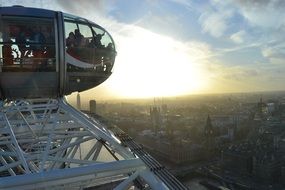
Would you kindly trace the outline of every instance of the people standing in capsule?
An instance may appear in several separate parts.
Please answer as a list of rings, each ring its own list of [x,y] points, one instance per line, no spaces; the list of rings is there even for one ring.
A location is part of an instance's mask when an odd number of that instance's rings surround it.
[[[2,57],[4,65],[10,66],[8,65],[13,65],[13,59],[14,61],[12,46],[12,42],[13,42],[10,37],[10,28],[6,27],[3,27],[2,41],[3,41],[2,51],[3,59]]]
[[[13,61],[12,46],[12,41],[10,40],[8,41],[4,44],[2,48],[3,56],[3,63],[6,65],[13,65]]]
[[[23,58],[25,56],[27,48],[26,47],[26,35],[25,31],[23,27],[18,27],[18,33],[16,37],[15,41],[18,46],[19,51],[20,55],[20,58]]]
[[[67,48],[71,48],[75,47],[75,34],[72,32],[70,32],[67,39],[66,40],[66,44]]]
[[[102,41],[102,37],[105,35],[105,31],[103,34],[97,34],[94,32],[95,33],[94,42],[94,47],[97,48],[103,48],[106,46],[102,45],[101,39]]]
[[[85,39],[84,41],[84,36],[80,33],[79,29],[75,29],[74,32],[75,42],[75,46],[80,47],[80,46],[84,46],[85,42],[84,44]]]
[[[42,60],[44,57],[44,45],[46,41],[45,37],[42,32],[40,26],[36,26],[33,31],[31,43],[31,48],[34,59],[34,63],[39,64],[41,64],[43,60]]]

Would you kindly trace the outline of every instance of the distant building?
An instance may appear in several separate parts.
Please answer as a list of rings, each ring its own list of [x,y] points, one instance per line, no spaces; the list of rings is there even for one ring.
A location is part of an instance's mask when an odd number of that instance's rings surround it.
[[[77,93],[77,109],[80,110],[81,110],[81,104],[80,93]]]
[[[215,135],[212,133],[214,133],[212,124],[210,116],[208,115],[206,122],[205,128],[204,129],[204,133],[206,137],[211,137]]]
[[[151,107],[150,110],[150,117],[152,125],[153,131],[154,129],[155,134],[157,134],[157,133],[160,128],[162,123],[162,119],[160,111],[160,108],[158,107]]]
[[[218,127],[225,127],[234,123],[234,120],[232,115],[226,115],[223,114],[219,115],[212,115],[211,120],[212,124]]]
[[[283,170],[281,168],[285,166],[284,163],[284,153],[281,149],[277,150],[270,144],[261,144],[254,142],[244,142],[236,145],[232,145],[227,149],[222,151],[222,164],[224,168],[234,171],[243,175],[249,175],[265,182],[272,183],[278,181],[276,180],[281,180]]]
[[[235,123],[231,125],[228,126],[228,134],[227,135],[229,140],[232,141],[235,139],[236,131],[237,131],[237,127],[238,125],[236,120]]]
[[[244,174],[252,174],[253,168],[253,157],[256,153],[256,144],[251,142],[244,142],[236,145],[232,145],[228,148],[227,149],[222,151],[222,162],[224,167],[237,172]]]
[[[261,97],[260,100],[257,104],[257,108],[254,118],[255,121],[261,121],[265,119],[267,114],[268,114],[267,104],[265,102],[264,103],[262,98]]]
[[[166,114],[168,112],[168,108],[167,104],[163,104],[162,106],[161,104],[161,110],[163,114]]]
[[[284,155],[279,153],[279,154],[275,152],[271,152],[267,153],[260,153],[253,157],[253,162],[252,167],[253,165],[253,172],[252,170],[253,176],[254,176],[264,181],[272,183],[272,182],[276,182],[279,180],[281,180],[280,177],[282,173],[282,168],[284,165]]]
[[[214,131],[211,120],[210,116],[208,115],[206,123],[204,130],[204,134],[206,139],[206,146],[208,149],[213,147],[214,139]]]
[[[206,157],[206,151],[204,147],[198,144],[193,144],[192,142],[188,141],[184,141],[180,144],[178,144],[170,142],[168,138],[160,137],[158,137],[154,135],[150,132],[149,131],[137,137],[138,141],[143,144],[146,149],[155,156],[160,158],[160,160],[167,161],[177,164],[182,164],[194,162],[204,160]]]
[[[90,100],[89,102],[90,112],[95,114],[96,112],[96,101],[94,100]]]

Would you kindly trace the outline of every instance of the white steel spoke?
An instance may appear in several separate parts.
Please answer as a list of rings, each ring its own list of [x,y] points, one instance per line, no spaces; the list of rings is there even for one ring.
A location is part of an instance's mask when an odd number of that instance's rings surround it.
[[[2,155],[0,158],[0,160],[3,165],[7,165],[8,164],[4,158],[3,157]],[[11,176],[15,176],[16,175],[14,171],[10,168],[8,168],[8,172],[9,172]]]
[[[53,138],[54,134],[54,130],[52,130],[48,137],[48,140],[46,144],[45,151],[43,153],[43,159],[40,166],[40,171],[41,173],[44,169],[44,165],[46,161],[49,154],[49,151],[51,147],[51,145]]]
[[[152,189],[166,189],[163,183],[154,176],[140,158],[131,152],[129,148],[122,145],[121,141],[117,139],[112,131],[94,118],[91,118],[69,105],[64,99],[22,99],[11,101],[0,101],[0,189],[84,189],[92,186],[103,185],[109,183],[116,183],[119,185],[114,189],[127,189],[135,184],[133,180],[143,179],[144,183],[147,182]]]
[[[6,124],[9,130],[11,139],[18,155],[25,169],[26,174],[27,173],[31,173],[30,172],[28,165],[21,149],[18,143],[14,133],[9,122],[7,117],[4,114],[4,118],[6,122]]]
[[[98,157],[103,145],[101,144],[103,143],[99,143],[97,148],[93,156],[92,160],[97,160]]]
[[[114,190],[129,189],[133,182],[133,180],[135,180],[139,175],[141,171],[137,171],[128,178],[122,182],[115,188],[114,189]]]
[[[102,142],[98,141],[96,143],[92,148],[91,150],[90,148],[90,150],[87,155],[86,155],[84,159],[87,160],[89,159],[96,149],[96,152],[101,143]]]

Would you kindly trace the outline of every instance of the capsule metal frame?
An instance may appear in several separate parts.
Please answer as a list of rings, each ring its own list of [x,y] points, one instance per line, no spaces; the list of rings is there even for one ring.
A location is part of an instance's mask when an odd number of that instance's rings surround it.
[[[116,51],[113,39],[109,33],[102,27],[86,19],[57,11],[25,7],[16,6],[12,7],[0,7],[0,99],[39,98],[52,98],[61,97],[72,93],[78,91],[80,92],[94,87],[105,81],[111,74],[117,52]],[[74,40],[68,40],[69,38]]]

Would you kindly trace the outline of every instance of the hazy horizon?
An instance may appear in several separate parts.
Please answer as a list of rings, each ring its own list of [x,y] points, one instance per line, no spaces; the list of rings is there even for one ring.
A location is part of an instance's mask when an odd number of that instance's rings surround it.
[[[256,101],[259,101],[259,99],[264,97],[268,94],[273,95],[271,94],[285,93],[285,90],[274,90],[272,91],[262,91],[242,92],[238,92],[216,93],[194,94],[189,94],[176,96],[162,97],[164,96],[158,97],[136,98],[132,98],[120,97],[104,99],[96,98],[96,96],[87,98],[81,93],[80,92],[81,103],[83,106],[83,108],[88,110],[89,106],[89,101],[91,100],[95,100],[99,103],[142,103],[157,104],[166,103],[164,104],[170,103],[167,101],[191,99],[195,100],[196,99],[200,99],[212,97],[229,96],[238,96],[243,94],[246,95],[256,95],[257,97]],[[72,104],[76,105],[77,97],[77,92],[71,95],[67,96],[67,100]]]

